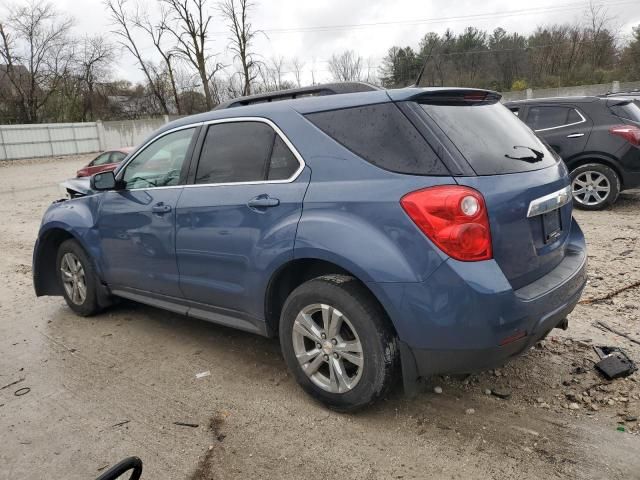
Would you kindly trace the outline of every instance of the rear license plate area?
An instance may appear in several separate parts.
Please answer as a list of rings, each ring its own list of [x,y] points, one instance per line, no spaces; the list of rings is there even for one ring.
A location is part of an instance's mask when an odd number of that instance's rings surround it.
[[[552,211],[545,213],[541,215],[542,219],[542,226],[545,244],[550,243],[556,240],[561,234],[562,230],[561,213],[560,208]]]

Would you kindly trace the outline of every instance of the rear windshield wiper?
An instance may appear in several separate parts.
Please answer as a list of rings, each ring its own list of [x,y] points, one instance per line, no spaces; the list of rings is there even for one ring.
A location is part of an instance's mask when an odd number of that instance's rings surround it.
[[[527,149],[533,152],[535,156],[528,156],[518,157],[507,154],[505,154],[505,157],[511,159],[523,161],[530,163],[536,163],[542,161],[544,157],[544,153],[530,147],[524,146],[519,146],[517,145],[512,148],[515,149],[522,148]]]

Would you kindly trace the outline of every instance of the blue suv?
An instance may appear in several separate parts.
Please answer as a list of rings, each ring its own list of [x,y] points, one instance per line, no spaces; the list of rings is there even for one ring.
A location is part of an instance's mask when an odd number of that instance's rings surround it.
[[[572,216],[570,179],[564,162],[501,103],[499,94],[486,90],[440,88],[368,89],[342,94],[327,89],[241,99],[213,111],[175,121],[158,130],[114,171],[94,175],[87,196],[54,202],[45,213],[34,252],[33,271],[36,295],[62,295],[71,309],[81,315],[94,315],[120,297],[265,336],[278,336],[287,366],[305,391],[331,408],[348,411],[368,405],[385,393],[400,375],[408,388],[420,377],[469,372],[496,366],[527,349],[555,327],[565,327],[586,282],[586,254],[584,236]]]

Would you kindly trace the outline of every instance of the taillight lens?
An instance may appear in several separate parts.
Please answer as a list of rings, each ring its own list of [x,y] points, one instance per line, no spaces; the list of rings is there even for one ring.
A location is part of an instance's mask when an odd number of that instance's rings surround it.
[[[424,234],[445,253],[455,259],[465,261],[476,261],[492,259],[491,235],[487,211],[483,196],[476,190],[467,187],[457,186],[439,186],[427,188],[409,193],[402,198],[400,202],[404,210]]]
[[[613,135],[619,136],[623,138],[630,143],[636,146],[640,146],[640,128],[632,125],[618,125],[610,128],[609,133]]]

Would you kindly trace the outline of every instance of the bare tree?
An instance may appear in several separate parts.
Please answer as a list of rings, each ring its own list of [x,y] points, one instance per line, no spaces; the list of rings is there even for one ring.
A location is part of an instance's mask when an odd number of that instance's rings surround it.
[[[109,11],[112,22],[116,29],[112,32],[118,36],[120,44],[135,57],[143,73],[154,96],[159,103],[164,114],[170,114],[164,92],[160,87],[158,80],[157,75],[152,75],[152,65],[144,59],[138,46],[133,36],[132,30],[135,25],[134,20],[126,8],[127,0],[106,0],[106,5]]]
[[[259,62],[254,59],[254,55],[251,51],[252,45],[252,41],[259,32],[254,30],[248,20],[248,14],[254,5],[250,0],[223,0],[219,5],[220,11],[225,19],[227,20],[231,35],[229,39],[230,44],[228,48],[234,53],[234,58],[240,61],[242,69],[241,73],[243,81],[243,95],[251,95],[251,83],[257,78]]]
[[[269,68],[275,84],[275,88],[278,90],[282,89],[283,82],[283,78],[284,57],[280,56],[281,57],[271,57],[270,62]]]
[[[178,114],[182,113],[181,105],[177,87],[175,67],[172,63],[176,52],[171,48],[167,48],[163,39],[166,33],[170,33],[167,25],[168,15],[167,9],[162,6],[160,8],[160,17],[157,23],[152,22],[147,13],[140,13],[139,5],[136,10],[136,14],[133,21],[135,25],[149,36],[156,50],[164,62],[169,81],[174,103]]]
[[[76,63],[82,83],[83,91],[82,121],[94,120],[94,104],[95,88],[96,82],[104,79],[107,75],[108,67],[114,59],[114,46],[103,36],[97,35],[95,36],[86,36],[81,40],[79,49],[76,54]]]
[[[184,60],[189,62],[197,71],[201,81],[208,110],[214,107],[214,101],[211,84],[216,73],[222,69],[223,65],[215,61],[215,56],[208,53],[209,28],[213,17],[207,14],[207,0],[161,0],[169,9],[171,18],[174,23],[170,27],[167,23],[167,30],[173,34],[178,44],[175,50]]]
[[[305,63],[301,61],[298,57],[294,57],[292,61],[293,68],[296,81],[298,87],[302,87],[302,83],[301,78],[303,69],[305,65]]]
[[[348,50],[339,55],[333,54],[329,61],[329,69],[335,81],[360,81],[362,78],[362,72],[363,64],[362,57],[358,56],[354,51]]]
[[[586,35],[589,40],[591,56],[591,66],[595,68],[600,67],[607,63],[607,60],[612,60],[615,54],[616,40],[614,35],[610,29],[613,19],[609,16],[606,8],[602,5],[595,4],[593,0],[589,1],[589,8],[586,14],[587,20],[587,30]]]
[[[57,90],[63,78],[68,74],[73,56],[70,43],[69,32],[72,26],[72,19],[62,16],[51,3],[31,1],[26,5],[10,8],[8,17],[5,23],[0,23],[0,58],[6,64],[5,73],[14,90],[20,116],[19,121],[30,123],[38,122],[40,110]]]

